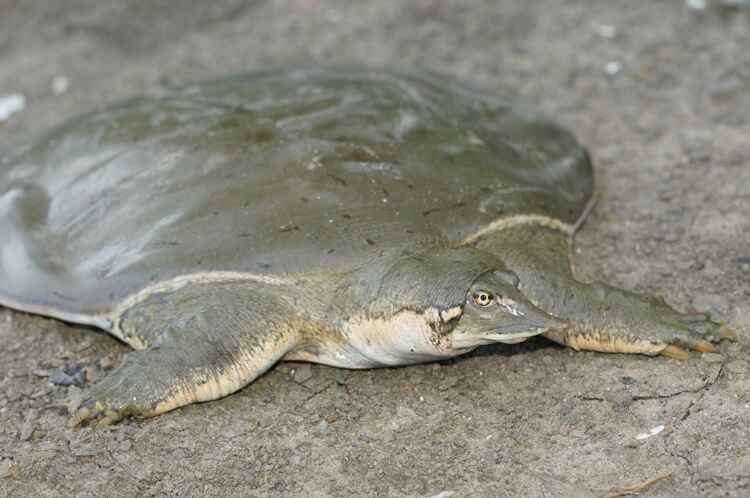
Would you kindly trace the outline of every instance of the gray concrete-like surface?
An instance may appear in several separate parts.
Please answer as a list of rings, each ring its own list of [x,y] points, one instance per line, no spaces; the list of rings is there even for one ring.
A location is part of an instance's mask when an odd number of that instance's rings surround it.
[[[668,475],[643,491],[643,496],[684,497],[750,496],[750,159],[750,10],[687,2],[585,1],[345,1],[299,0],[253,1],[71,0],[64,2],[0,0],[0,95],[20,93],[28,98],[25,109],[0,125],[0,152],[73,115],[149,89],[160,82],[193,80],[291,62],[352,62],[422,66],[452,74],[499,93],[517,93],[574,130],[594,155],[602,198],[576,240],[577,275],[663,296],[677,308],[705,308],[732,324],[741,340],[720,346],[720,354],[694,354],[689,361],[576,352],[537,339],[514,347],[490,347],[458,361],[394,369],[352,371],[285,363],[238,393],[217,402],[195,405],[147,421],[129,421],[107,429],[70,429],[64,403],[72,388],[51,386],[47,376],[85,364],[91,381],[119,362],[126,347],[102,333],[12,311],[0,309],[0,497],[89,496],[498,496],[592,497]]]

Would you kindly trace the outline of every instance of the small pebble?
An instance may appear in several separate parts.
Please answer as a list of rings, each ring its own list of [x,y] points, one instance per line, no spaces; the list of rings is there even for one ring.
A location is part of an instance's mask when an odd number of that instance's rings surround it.
[[[310,364],[303,364],[296,368],[295,367],[293,378],[294,382],[303,383],[312,378],[313,372]]]
[[[318,425],[318,429],[320,433],[324,434],[328,432],[329,430],[329,425],[325,420],[321,420],[319,424]]]
[[[61,370],[55,370],[49,377],[49,381],[53,384],[57,386],[68,386],[73,384],[73,380],[70,375],[66,374],[64,370],[60,369]]]
[[[76,367],[71,368],[61,369],[54,370],[49,378],[49,382],[55,385],[66,386],[75,385],[81,388],[85,383],[86,377],[84,368]]]

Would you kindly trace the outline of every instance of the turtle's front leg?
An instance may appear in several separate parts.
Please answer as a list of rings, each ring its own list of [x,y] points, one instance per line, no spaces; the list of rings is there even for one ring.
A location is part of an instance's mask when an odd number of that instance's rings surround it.
[[[723,338],[733,337],[733,333],[712,320],[708,313],[679,313],[659,299],[626,291],[601,283],[585,284],[571,280],[563,282],[557,299],[551,298],[549,304],[560,317],[567,319],[570,325],[563,329],[550,332],[544,335],[550,339],[577,349],[606,352],[660,354],[680,359],[688,358],[687,349],[706,353],[715,351],[713,344]]]
[[[519,288],[533,303],[553,315],[568,321],[569,327],[544,334],[548,339],[579,349],[607,352],[659,354],[686,359],[688,349],[707,352],[715,349],[712,343],[735,335],[712,320],[705,313],[687,314],[680,313],[668,306],[663,300],[615,288],[602,283],[587,284],[575,280],[570,268],[568,236],[562,231],[538,226],[521,226],[493,234],[477,242],[478,247],[496,253],[520,278]]]
[[[150,417],[196,402],[212,400],[225,396],[243,387],[262,374],[294,347],[297,333],[288,325],[292,311],[281,300],[270,295],[245,288],[247,284],[234,286],[221,284],[219,288],[197,287],[151,297],[125,313],[121,326],[128,328],[136,325],[141,335],[153,339],[149,348],[127,354],[122,364],[108,376],[86,390],[72,413],[72,424],[95,422],[99,425],[107,425],[129,416]]]

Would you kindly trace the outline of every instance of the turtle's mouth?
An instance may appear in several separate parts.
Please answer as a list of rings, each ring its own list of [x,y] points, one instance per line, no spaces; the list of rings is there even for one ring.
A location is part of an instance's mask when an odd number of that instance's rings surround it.
[[[546,327],[544,328],[537,328],[521,332],[510,333],[490,334],[483,336],[488,342],[496,342],[508,344],[516,344],[524,341],[529,338],[543,333],[551,329],[551,327]]]
[[[491,326],[478,327],[473,331],[471,327],[462,331],[460,326],[453,334],[453,347],[458,348],[468,348],[495,343],[514,344],[522,342],[531,337],[553,330],[563,328],[567,323],[549,315],[541,316],[517,318],[513,323]]]
[[[475,347],[479,345],[483,345],[496,343],[515,344],[522,342],[533,336],[539,335],[553,328],[554,327],[540,327],[518,332],[505,333],[501,332],[492,332],[473,334],[454,334],[453,346],[458,348]]]
[[[488,340],[495,342],[514,344],[533,336],[539,335],[548,331],[561,328],[565,326],[565,322],[552,316],[542,312],[543,313],[528,313],[509,324],[504,324],[479,334]]]

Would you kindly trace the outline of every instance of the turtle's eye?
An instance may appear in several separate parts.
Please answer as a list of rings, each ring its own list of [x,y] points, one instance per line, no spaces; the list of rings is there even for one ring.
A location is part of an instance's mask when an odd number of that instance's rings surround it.
[[[473,294],[473,299],[475,303],[479,306],[484,307],[489,306],[493,301],[495,297],[492,292],[486,291],[478,291]]]

